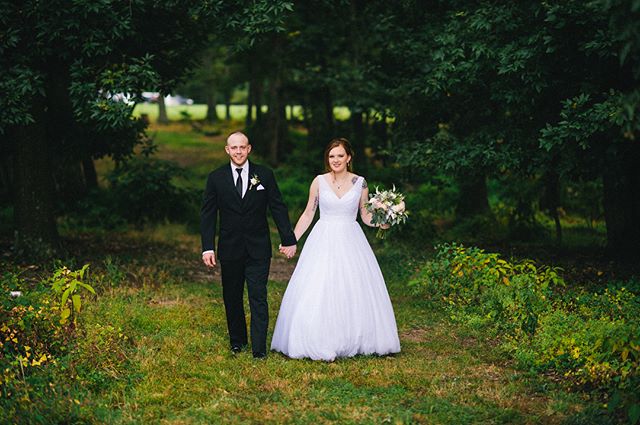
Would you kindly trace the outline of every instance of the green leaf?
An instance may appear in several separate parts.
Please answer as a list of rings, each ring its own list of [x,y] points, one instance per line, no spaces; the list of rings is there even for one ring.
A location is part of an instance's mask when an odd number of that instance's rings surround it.
[[[640,404],[635,404],[630,407],[628,414],[629,420],[632,425],[637,423],[640,419]]]
[[[65,306],[69,296],[71,293],[71,288],[67,288],[62,295],[61,302],[61,306],[63,307]]]
[[[80,271],[80,277],[83,278],[86,270],[88,269],[89,265],[90,264],[85,264],[81,270]]]
[[[87,284],[81,282],[77,282],[79,283],[77,284],[86,289],[90,292],[95,295],[96,293],[93,287]]]
[[[70,315],[71,314],[71,310],[68,308],[66,308],[61,311],[61,321],[66,321]]]
[[[81,304],[81,300],[79,295],[76,294],[72,296],[72,299],[74,310],[79,313],[80,312]]]

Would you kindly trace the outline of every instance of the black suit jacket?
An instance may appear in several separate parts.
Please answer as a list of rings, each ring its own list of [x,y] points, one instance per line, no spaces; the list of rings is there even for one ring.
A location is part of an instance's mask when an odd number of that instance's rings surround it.
[[[217,256],[221,261],[238,259],[247,255],[254,259],[270,258],[272,254],[270,235],[266,211],[269,208],[278,229],[282,245],[286,247],[297,243],[289,220],[287,208],[283,201],[272,170],[263,166],[249,162],[249,187],[242,198],[236,190],[231,168],[228,163],[210,173],[207,181],[201,213],[201,235],[203,251],[214,249],[214,240],[216,236],[218,214],[220,219]],[[251,186],[251,180],[256,175],[261,183]],[[265,190],[257,190],[260,184]]]

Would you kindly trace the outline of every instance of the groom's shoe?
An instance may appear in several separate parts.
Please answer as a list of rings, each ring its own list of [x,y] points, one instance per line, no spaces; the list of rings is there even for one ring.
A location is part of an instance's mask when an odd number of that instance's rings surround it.
[[[253,358],[255,359],[259,359],[263,360],[266,359],[266,353],[262,352],[254,352],[253,354]]]
[[[242,352],[243,350],[243,346],[237,345],[232,345],[231,347],[231,351],[233,355],[238,354]]]

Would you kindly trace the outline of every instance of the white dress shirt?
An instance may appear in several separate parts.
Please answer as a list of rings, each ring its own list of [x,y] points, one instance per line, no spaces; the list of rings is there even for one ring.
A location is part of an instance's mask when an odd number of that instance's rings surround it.
[[[231,161],[230,164],[232,171],[234,186],[238,176],[237,168],[242,168],[241,176],[243,188],[242,191],[242,198],[245,195],[248,187],[249,175],[249,161],[247,160],[242,166],[238,166]]]

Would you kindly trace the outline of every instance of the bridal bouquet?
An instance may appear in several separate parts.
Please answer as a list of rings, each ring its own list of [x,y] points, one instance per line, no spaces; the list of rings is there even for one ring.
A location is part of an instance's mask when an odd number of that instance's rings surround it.
[[[404,223],[408,217],[408,213],[405,208],[404,195],[396,191],[394,184],[393,189],[380,191],[377,186],[375,193],[370,195],[370,198],[366,205],[367,211],[372,214],[372,223],[378,225],[388,225],[393,226],[399,224]],[[385,239],[385,229],[379,228],[375,236],[381,239]]]

